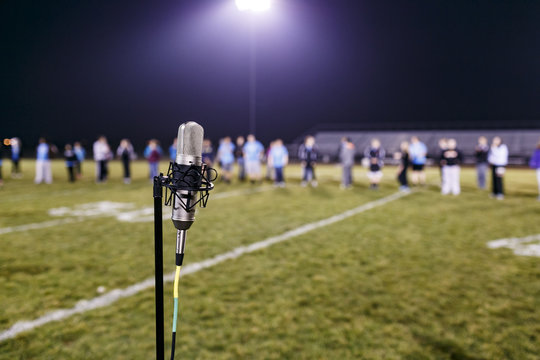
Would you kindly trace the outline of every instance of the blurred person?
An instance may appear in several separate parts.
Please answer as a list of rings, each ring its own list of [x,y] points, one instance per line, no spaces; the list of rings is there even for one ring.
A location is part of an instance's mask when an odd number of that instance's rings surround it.
[[[65,164],[68,174],[68,180],[71,182],[75,182],[75,166],[77,162],[77,158],[75,153],[72,147],[72,145],[68,144],[66,144],[64,150],[64,154]]]
[[[530,167],[536,170],[537,181],[538,185],[538,193],[539,191],[538,199],[540,202],[540,141],[539,141],[535,150],[534,151],[532,155],[529,163]]]
[[[488,161],[489,147],[487,138],[483,136],[478,138],[478,143],[475,148],[476,169],[477,175],[477,182],[478,188],[482,189],[486,189],[486,175],[488,168]]]
[[[218,161],[220,162],[222,170],[222,177],[224,182],[230,183],[231,179],[233,166],[235,158],[234,154],[235,146],[232,142],[230,137],[225,137],[219,146],[217,154]]]
[[[438,144],[439,150],[442,152],[447,149],[448,149],[448,143],[449,139],[444,138],[440,138],[442,139],[439,139]]]
[[[130,165],[132,160],[136,159],[136,155],[131,142],[127,139],[122,139],[117,149],[116,153],[117,157],[121,160],[123,168],[123,180],[125,184],[131,184],[131,176]]]
[[[48,184],[52,184],[52,175],[50,158],[52,150],[50,145],[46,142],[45,138],[39,138],[39,144],[37,148],[36,165],[36,173],[34,182],[37,184],[44,182]]]
[[[410,191],[407,177],[407,173],[409,165],[409,144],[406,140],[400,143],[400,151],[395,156],[396,160],[400,160],[400,164],[397,171],[398,175],[397,178],[400,185],[400,191]]]
[[[212,145],[212,143],[210,139],[204,139],[203,141],[202,156],[202,162],[206,164],[208,167],[212,167],[214,162],[214,151]]]
[[[158,176],[159,172],[158,169],[161,158],[163,152],[159,144],[158,140],[152,138],[148,143],[147,147],[146,147],[144,152],[144,156],[147,160],[149,165],[149,172],[150,180],[153,181],[154,177]]]
[[[341,146],[340,158],[340,162],[342,166],[343,173],[342,178],[342,182],[341,187],[345,189],[351,188],[353,181],[352,172],[354,164],[355,154],[355,147],[353,143],[347,137],[346,143]]]
[[[97,141],[93,145],[93,153],[94,159],[96,163],[96,183],[106,182],[108,175],[108,162],[111,158],[111,150],[105,136],[100,136]]]
[[[20,168],[20,161],[22,153],[22,145],[20,139],[16,137],[15,137],[11,139],[10,138],[11,156],[12,166],[11,170],[11,174],[12,178],[21,178],[22,174]]]
[[[284,145],[282,139],[278,139],[273,142],[268,155],[268,164],[274,169],[275,173],[275,178],[274,182],[275,186],[281,187],[285,187],[284,172],[285,165],[286,167],[289,159],[288,155],[288,151]]]
[[[80,142],[75,142],[73,146],[73,150],[77,158],[77,161],[75,167],[77,179],[82,177],[82,163],[84,162],[86,153],[85,149],[82,146]]]
[[[236,140],[236,146],[234,154],[235,156],[238,167],[238,178],[240,181],[244,181],[246,176],[245,171],[245,164],[243,148],[245,141],[244,137],[242,136],[238,136]]]
[[[174,138],[173,143],[170,145],[169,150],[169,157],[171,162],[175,162],[177,154],[177,138]]]
[[[412,166],[412,183],[415,185],[422,184],[420,185],[425,185],[426,181],[426,177],[424,169],[427,158],[427,148],[425,144],[420,141],[418,137],[414,136],[411,139],[411,143],[409,147],[409,153]]]
[[[318,150],[315,143],[315,138],[312,136],[306,136],[304,143],[300,145],[298,152],[298,156],[301,162],[302,168],[302,179],[301,186],[305,187],[309,181],[312,187],[317,187],[318,184],[316,178],[315,171],[315,167],[318,155]]]
[[[496,199],[500,200],[504,199],[504,188],[503,179],[508,161],[508,149],[499,136],[493,138],[488,157],[488,161],[492,168],[492,191],[493,195]]]
[[[385,151],[381,147],[380,141],[377,139],[372,139],[370,146],[367,147],[364,152],[364,157],[369,160],[368,171],[367,175],[370,181],[370,189],[378,189],[379,184],[382,178],[382,171],[383,163],[385,155]]]
[[[261,159],[263,155],[264,151],[264,146],[258,141],[256,139],[254,135],[250,134],[247,138],[247,142],[245,143],[243,148],[245,164],[247,175],[251,183],[254,183],[261,180]]]
[[[2,143],[0,143],[0,187],[3,186],[2,166],[3,159],[4,153],[4,144]]]
[[[275,172],[272,164],[270,158],[270,152],[273,146],[274,146],[274,142],[272,140],[269,145],[265,152],[266,164],[266,180],[275,180]]]
[[[457,148],[457,143],[455,139],[448,139],[446,149],[443,150],[441,156],[442,175],[443,177],[441,193],[444,195],[451,193],[454,195],[460,195],[460,165],[462,162],[462,153]]]
[[[220,157],[218,156],[218,152],[220,147],[224,140],[224,138],[220,138],[218,144],[217,148],[218,150],[216,151],[215,158],[214,160],[216,161],[221,170],[222,166],[222,165]]]
[[[340,143],[337,150],[337,159],[339,160],[341,157],[342,152],[345,147],[346,147],[348,142],[349,142],[349,138],[345,136],[344,136],[340,139]]]
[[[448,147],[448,141],[446,138],[442,138],[438,140],[439,154],[439,163],[438,161],[440,177],[441,188],[443,187],[443,183],[444,179],[443,175],[442,168],[443,167],[441,161],[442,161],[441,157],[444,152]]]

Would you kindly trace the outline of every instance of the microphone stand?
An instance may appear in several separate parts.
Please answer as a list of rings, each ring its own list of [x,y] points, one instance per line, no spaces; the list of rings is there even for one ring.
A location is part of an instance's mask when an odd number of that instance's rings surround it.
[[[163,217],[162,213],[163,199],[163,187],[171,191],[170,196],[165,195],[165,206],[173,204],[177,198],[180,202],[179,206],[191,209],[198,204],[202,207],[205,207],[209,196],[208,192],[215,187],[211,182],[217,178],[217,172],[213,169],[203,166],[198,168],[191,166],[184,170],[174,163],[170,163],[169,170],[166,177],[161,173],[153,178],[154,218],[154,238],[155,260],[155,303],[156,345],[156,360],[164,360],[165,354],[164,323],[164,289],[163,266]],[[180,268],[182,264],[186,232],[185,230],[178,230],[176,258],[177,271],[175,279],[175,309],[173,327],[173,344],[171,354],[174,359],[174,348],[176,329],[177,284]],[[193,192],[200,192],[200,196],[198,200],[190,204],[190,202],[184,203],[176,191],[186,188]],[[207,173],[213,174],[211,176],[204,175]],[[175,174],[180,176],[175,178]]]
[[[154,177],[153,182],[154,214],[154,238],[155,260],[155,304],[156,316],[155,320],[156,328],[156,359],[163,360],[165,355],[164,348],[164,304],[163,281],[163,228],[162,205],[163,190],[162,188],[165,178],[161,172],[160,175]]]

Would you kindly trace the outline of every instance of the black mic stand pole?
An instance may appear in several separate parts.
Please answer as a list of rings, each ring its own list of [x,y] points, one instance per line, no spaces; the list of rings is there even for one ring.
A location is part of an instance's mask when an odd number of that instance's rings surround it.
[[[163,174],[154,177],[153,182],[154,214],[154,228],[155,262],[155,298],[156,320],[156,360],[164,360],[164,306],[163,283],[163,229],[162,206],[162,199],[163,195],[162,182]]]

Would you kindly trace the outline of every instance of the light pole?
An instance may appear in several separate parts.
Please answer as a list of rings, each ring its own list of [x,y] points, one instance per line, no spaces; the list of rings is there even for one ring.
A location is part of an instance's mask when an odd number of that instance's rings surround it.
[[[256,134],[256,55],[257,57],[256,48],[256,31],[254,14],[250,14],[250,53],[249,76],[249,128],[250,134]],[[263,12],[269,10],[271,6],[271,0],[234,0],[239,11],[254,13]]]

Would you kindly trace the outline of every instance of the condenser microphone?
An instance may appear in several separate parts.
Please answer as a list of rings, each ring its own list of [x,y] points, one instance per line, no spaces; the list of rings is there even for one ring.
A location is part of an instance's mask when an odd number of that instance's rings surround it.
[[[209,196],[209,191],[214,188],[213,182],[217,177],[217,172],[202,163],[202,153],[204,133],[203,127],[195,122],[187,122],[180,125],[178,130],[177,147],[177,155],[174,162],[170,163],[167,176],[159,175],[154,178],[154,217],[155,224],[156,310],[156,340],[157,358],[163,360],[164,345],[163,334],[163,280],[162,247],[163,241],[162,236],[162,187],[166,187],[165,205],[172,205],[172,221],[177,231],[175,262],[176,268],[174,279],[174,309],[172,335],[171,359],[174,359],[177,320],[178,314],[178,291],[180,272],[183,262],[187,231],[191,226],[195,219],[196,206],[205,207]],[[170,197],[167,196],[167,191],[170,191]]]
[[[201,184],[201,180],[198,175],[202,173],[202,149],[204,134],[203,128],[195,122],[192,121],[181,124],[178,131],[177,146],[177,156],[175,161],[180,169],[179,175],[173,179],[178,190],[176,194],[177,198],[173,201],[172,212],[172,220],[175,227],[179,230],[188,230],[195,219],[195,207],[193,206],[197,200],[197,189]]]

